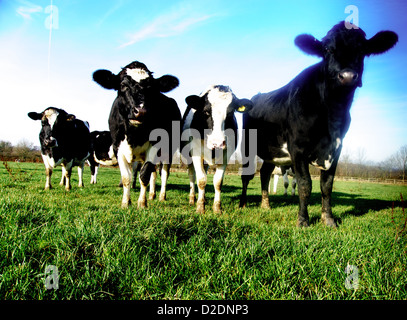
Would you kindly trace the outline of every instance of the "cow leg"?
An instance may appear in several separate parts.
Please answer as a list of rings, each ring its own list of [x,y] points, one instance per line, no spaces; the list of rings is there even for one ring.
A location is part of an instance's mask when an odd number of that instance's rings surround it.
[[[334,162],[331,167],[328,171],[321,170],[320,181],[320,185],[322,197],[322,206],[321,221],[330,227],[335,227],[337,226],[334,219],[332,212],[331,203],[331,197],[333,186],[334,178],[338,160],[339,156]]]
[[[292,180],[292,190],[291,195],[294,196],[295,196],[295,189],[297,184],[295,175]]]
[[[215,174],[213,178],[213,181],[215,192],[213,207],[213,212],[216,213],[221,213],[221,190],[223,182],[224,175],[226,168],[226,164],[222,165],[219,165],[216,170]]]
[[[78,186],[80,187],[84,187],[83,178],[83,174],[84,162],[82,162],[82,163],[78,165],[78,175],[79,179]]]
[[[152,172],[156,171],[155,170],[155,165],[148,161],[143,164],[143,165],[140,171],[139,176],[140,188],[140,192],[138,202],[138,208],[146,208],[147,206],[147,200],[146,196],[147,192],[147,187],[149,183],[151,176]]]
[[[62,164],[63,168],[64,171],[65,169],[65,190],[67,191],[71,190],[71,185],[70,180],[72,172],[72,167],[73,161],[70,162],[65,164]]]
[[[297,223],[297,227],[309,227],[309,222],[308,209],[307,209],[312,189],[312,182],[309,171],[308,163],[304,161],[296,160],[295,163],[295,167],[296,177],[298,185],[299,203],[299,211]]]
[[[284,186],[284,196],[287,196],[288,192],[289,182],[288,174],[287,171],[286,171],[283,176]]]
[[[61,179],[59,184],[60,186],[64,186],[66,182],[66,170],[64,166],[62,166],[62,172]]]
[[[52,188],[51,181],[52,171],[53,173],[53,168],[55,164],[55,162],[47,156],[43,154],[41,154],[45,168],[46,177],[45,190],[53,189]]]
[[[253,179],[254,175],[255,174],[247,175],[243,175],[242,173],[241,177],[242,185],[242,192],[239,205],[240,208],[245,208],[247,204],[247,189],[250,181]]]
[[[141,166],[141,162],[137,161],[135,162],[133,162],[133,167],[132,165],[133,171],[133,179],[132,188],[135,189],[136,189],[137,183],[137,177],[138,173],[140,170]]]
[[[155,171],[151,173],[150,180],[149,200],[152,200],[156,198],[156,186],[157,172],[155,169]]]
[[[273,178],[273,194],[276,194],[277,193],[277,189],[278,185],[279,175],[277,174],[275,174]]]
[[[166,190],[168,178],[169,177],[171,164],[163,164],[161,170],[161,188],[160,192],[159,201],[165,201],[166,199]]]
[[[189,203],[190,205],[194,205],[195,203],[196,198],[195,195],[195,185],[196,177],[194,168],[193,164],[190,164],[188,167],[188,173],[190,184]]]
[[[97,182],[97,175],[99,167],[99,164],[92,164],[90,165],[91,173],[91,179],[90,184],[96,184]]]
[[[275,166],[271,163],[265,162],[264,161],[261,169],[260,172],[261,183],[262,195],[262,199],[261,208],[270,209],[269,200],[268,188],[270,180],[271,174]]]
[[[196,211],[199,213],[204,213],[205,211],[205,189],[207,182],[207,176],[204,169],[203,164],[203,159],[199,156],[192,156],[192,160],[194,167],[197,180],[198,190],[198,194],[197,207]]]
[[[131,163],[128,162],[124,156],[120,155],[120,151],[119,149],[118,160],[119,166],[121,174],[121,183],[123,187],[123,196],[121,206],[123,208],[128,208],[129,205],[131,205],[130,192],[130,188],[132,176],[131,167]]]

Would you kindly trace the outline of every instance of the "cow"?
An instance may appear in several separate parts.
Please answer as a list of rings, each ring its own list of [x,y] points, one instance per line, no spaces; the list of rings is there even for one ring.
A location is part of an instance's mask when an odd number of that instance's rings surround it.
[[[100,163],[101,164],[107,166],[114,166],[118,164],[117,160],[113,153],[112,142],[110,131],[92,131],[90,134],[91,143],[90,146],[90,155],[87,161],[88,161],[91,171],[91,184],[97,184],[97,176]]]
[[[207,177],[205,167],[207,165],[216,165],[216,171],[213,178],[215,193],[213,205],[213,212],[217,213],[221,213],[221,189],[226,168],[229,160],[236,148],[237,144],[237,124],[234,112],[247,112],[250,108],[252,104],[250,100],[246,99],[238,99],[229,87],[220,85],[215,85],[210,87],[199,96],[195,95],[188,96],[186,99],[187,107],[183,117],[181,146],[183,151],[188,149],[188,171],[190,182],[189,204],[195,205],[195,183],[196,177],[199,192],[196,210],[199,213],[205,213],[205,189],[207,182]]]
[[[84,164],[89,155],[90,143],[90,138],[89,123],[78,119],[72,114],[68,114],[65,110],[53,107],[49,107],[40,113],[34,112],[29,112],[28,115],[32,120],[41,120],[41,130],[39,136],[41,148],[41,154],[46,170],[46,177],[45,190],[52,189],[51,179],[53,168],[60,164],[62,165],[62,175],[61,184],[65,183],[65,188],[67,191],[71,189],[70,176],[71,178],[72,167],[78,166],[79,183],[79,187],[83,187],[83,170]]]
[[[356,88],[362,86],[362,77],[365,57],[383,53],[392,48],[398,42],[398,35],[391,31],[381,31],[368,40],[364,31],[351,23],[343,21],[333,27],[321,41],[308,34],[296,36],[295,43],[304,53],[319,56],[323,60],[305,69],[284,87],[268,93],[259,93],[252,98],[254,106],[243,118],[243,127],[245,133],[243,137],[242,152],[247,154],[247,147],[250,142],[246,129],[257,129],[257,155],[265,161],[260,171],[263,208],[269,208],[268,187],[271,172],[275,166],[290,165],[294,167],[298,187],[299,207],[297,226],[309,226],[308,206],[312,185],[309,170],[309,164],[321,169],[320,186],[322,197],[322,210],[321,219],[327,226],[336,227],[331,207],[331,196],[335,172],[345,135],[350,125],[350,109]],[[245,164],[242,171],[242,193],[239,207],[244,207],[247,201],[246,196],[248,184],[255,174],[244,169],[249,166]],[[247,163],[254,161],[249,159]]]
[[[93,80],[106,89],[113,89],[117,91],[117,96],[113,103],[108,121],[112,139],[113,151],[119,164],[123,186],[123,196],[121,204],[123,208],[127,208],[131,203],[130,194],[130,189],[132,177],[131,170],[133,161],[139,161],[143,163],[139,176],[140,186],[140,193],[138,201],[138,208],[147,208],[146,190],[151,174],[155,169],[156,164],[162,162],[163,166],[161,178],[161,187],[160,200],[164,201],[166,197],[166,186],[173,154],[175,153],[172,141],[172,132],[177,133],[176,128],[181,121],[181,113],[175,100],[164,95],[179,85],[179,80],[171,75],[165,75],[156,79],[144,63],[134,61],[122,69],[118,74],[114,74],[110,71],[102,69],[93,72]],[[160,138],[159,142],[153,143]]]
[[[286,197],[288,193],[289,181],[288,175],[289,175],[294,178],[292,180],[292,184],[291,195],[294,196],[295,194],[296,182],[295,175],[291,167],[283,166],[280,167],[276,166],[273,171],[272,173],[274,182],[273,185],[273,194],[277,194],[277,187],[280,174],[283,178],[284,186],[284,194]],[[271,184],[271,180],[269,184],[269,190],[268,190],[270,193]]]

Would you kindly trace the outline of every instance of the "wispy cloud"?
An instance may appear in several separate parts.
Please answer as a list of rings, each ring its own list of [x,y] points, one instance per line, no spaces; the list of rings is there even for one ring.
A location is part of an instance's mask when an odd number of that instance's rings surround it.
[[[175,36],[181,34],[189,29],[193,26],[197,24],[205,21],[211,19],[215,15],[204,14],[200,14],[200,15],[189,12],[185,10],[181,10],[179,11],[174,11],[160,16],[155,19],[150,23],[146,25],[136,32],[131,35],[129,41],[125,43],[120,46],[121,48],[129,46],[141,41],[152,38],[161,38]]]
[[[44,9],[40,6],[27,1],[19,1],[22,5],[17,8],[16,12],[25,19],[27,20],[31,20],[32,19],[31,15],[35,13],[41,12]]]

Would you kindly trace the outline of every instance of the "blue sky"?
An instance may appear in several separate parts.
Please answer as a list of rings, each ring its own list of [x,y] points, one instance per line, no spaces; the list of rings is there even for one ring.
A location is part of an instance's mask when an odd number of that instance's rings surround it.
[[[229,85],[239,98],[250,98],[259,92],[267,92],[283,86],[305,68],[319,61],[316,57],[307,56],[294,46],[294,39],[298,34],[309,33],[321,39],[333,25],[349,16],[344,9],[349,5],[357,6],[359,25],[369,37],[382,30],[391,30],[399,33],[399,42],[395,48],[383,55],[366,58],[363,87],[357,90],[351,111],[352,123],[344,142],[344,152],[353,155],[360,147],[365,150],[367,159],[377,162],[384,160],[407,142],[407,84],[406,80],[407,61],[406,20],[407,4],[401,1],[311,0],[197,0],[168,1],[108,0],[91,1],[87,0],[53,0],[56,28],[49,30],[50,1],[0,0],[0,81],[1,85],[0,104],[4,115],[0,119],[0,140],[8,140],[15,144],[24,139],[37,145],[40,124],[29,119],[26,114],[31,111],[39,112],[50,106],[62,108],[83,120],[89,121],[92,130],[108,130],[107,119],[116,93],[102,88],[92,81],[92,72],[103,67],[116,73],[133,60],[144,62],[155,75],[172,74],[180,78],[180,86],[168,94],[176,100],[182,112],[185,110],[185,96],[198,94],[211,84]]]

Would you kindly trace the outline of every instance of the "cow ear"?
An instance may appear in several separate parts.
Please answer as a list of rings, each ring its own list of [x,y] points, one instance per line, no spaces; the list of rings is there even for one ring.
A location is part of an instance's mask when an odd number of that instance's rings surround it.
[[[32,120],[41,120],[42,118],[42,113],[33,112],[29,112],[28,115]]]
[[[245,113],[252,109],[253,108],[253,104],[251,100],[245,99],[240,99],[238,102],[238,107],[237,105],[236,111],[240,112],[241,113]]]
[[[118,90],[120,86],[120,80],[119,76],[112,73],[111,71],[102,69],[98,70],[93,73],[93,80],[103,87],[107,89],[111,89]]]
[[[169,75],[165,75],[161,77],[156,79],[155,80],[156,84],[158,85],[159,91],[165,93],[170,91],[179,86],[179,80],[175,76]]]
[[[373,54],[380,54],[385,52],[392,48],[398,41],[398,36],[395,32],[389,31],[382,31],[377,33],[377,34],[367,41],[367,45],[366,52],[368,55]]]
[[[202,110],[204,107],[204,102],[202,98],[196,95],[190,95],[192,96],[188,96],[185,100],[188,106],[188,107],[192,108],[196,110]]]
[[[322,43],[311,35],[307,34],[301,34],[295,38],[295,45],[301,49],[301,50],[307,54],[314,55],[321,57],[323,57],[323,48]]]

